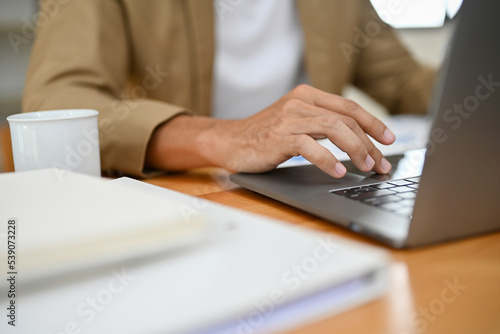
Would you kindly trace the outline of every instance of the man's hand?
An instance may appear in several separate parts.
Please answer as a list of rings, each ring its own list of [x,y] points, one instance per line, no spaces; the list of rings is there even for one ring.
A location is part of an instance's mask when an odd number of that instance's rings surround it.
[[[244,172],[262,172],[270,170],[293,156],[301,155],[327,173],[335,177],[343,177],[346,171],[343,165],[325,148],[317,143],[315,139],[327,138],[349,155],[357,167],[363,171],[373,170],[379,173],[389,173],[391,166],[369,139],[367,134],[384,144],[392,144],[395,139],[394,134],[379,120],[355,103],[336,95],[329,94],[306,85],[300,85],[268,108],[248,118],[240,120],[226,120],[215,123],[211,130],[206,133],[208,137],[215,138],[211,155],[214,164],[219,164],[231,171]]]
[[[218,120],[192,116],[178,116],[155,132],[148,150],[148,162],[155,167],[170,169],[182,169],[207,165],[222,167],[234,172],[266,172],[294,156],[301,155],[330,175],[337,178],[345,175],[346,169],[328,150],[315,141],[326,137],[349,155],[356,166],[363,171],[373,170],[379,173],[389,173],[391,166],[374,145],[367,135],[384,144],[392,144],[396,137],[382,122],[354,102],[336,95],[330,94],[306,85],[300,85],[272,105],[249,118],[238,120]],[[181,149],[174,147],[176,142],[187,147],[183,155]],[[155,158],[154,154],[165,156]],[[197,148],[195,153],[192,144]]]

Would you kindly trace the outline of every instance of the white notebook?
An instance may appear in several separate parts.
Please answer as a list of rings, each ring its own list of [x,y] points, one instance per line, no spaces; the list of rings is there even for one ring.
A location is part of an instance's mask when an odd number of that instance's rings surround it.
[[[176,203],[174,209],[193,219],[204,216],[208,238],[182,251],[153,256],[146,260],[116,263],[97,273],[84,275],[73,280],[58,280],[24,290],[17,301],[18,323],[15,329],[0,322],[1,333],[58,333],[68,331],[87,333],[199,333],[214,334],[251,333],[274,333],[310,323],[352,308],[382,296],[387,289],[388,257],[384,251],[274,220],[127,178],[123,178],[109,182],[148,197],[155,197],[160,206]],[[0,308],[7,307],[7,299],[0,299]],[[18,279],[23,280],[22,271]]]
[[[0,174],[0,235],[6,244],[10,235],[10,246],[15,251],[14,266],[9,265],[2,259],[2,272],[18,272],[24,284],[76,272],[149,255],[167,251],[199,241],[205,236],[205,224],[202,216],[185,216],[176,204],[143,192],[95,177],[54,169],[46,169],[27,172]],[[15,221],[15,229],[8,230],[8,220]],[[6,280],[1,280],[0,287],[6,284]],[[2,258],[7,255],[2,249]]]

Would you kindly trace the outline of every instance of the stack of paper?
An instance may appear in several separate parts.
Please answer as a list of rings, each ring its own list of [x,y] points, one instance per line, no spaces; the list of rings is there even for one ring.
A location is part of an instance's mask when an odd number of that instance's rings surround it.
[[[175,333],[274,333],[322,319],[372,300],[384,294],[387,289],[388,258],[384,251],[360,245],[323,233],[312,231],[127,178],[106,182],[74,175],[60,185],[53,171],[0,177],[0,185],[16,197],[2,196],[2,219],[16,215],[19,231],[20,264],[30,262],[30,266],[19,268],[19,293],[16,303],[18,317],[16,328],[0,322],[1,333]],[[33,278],[33,266],[47,274],[48,270],[29,258],[36,258],[35,249],[44,249],[42,253],[53,254],[59,249],[68,254],[60,264],[66,266],[80,266],[91,259],[121,257],[132,258],[145,252],[175,244],[186,235],[198,235],[201,218],[205,220],[209,238],[181,252],[157,253],[146,260],[108,263],[104,270],[77,276],[72,280],[39,281]],[[70,249],[91,249],[97,245],[101,253],[91,251],[89,257]],[[51,257],[42,257],[53,275],[57,268]],[[0,308],[6,310],[9,299],[0,297]],[[26,290],[22,284],[29,275],[32,283]],[[133,235],[146,235],[135,245]],[[28,206],[37,210],[28,214]],[[93,228],[85,229],[81,224],[88,224]]]

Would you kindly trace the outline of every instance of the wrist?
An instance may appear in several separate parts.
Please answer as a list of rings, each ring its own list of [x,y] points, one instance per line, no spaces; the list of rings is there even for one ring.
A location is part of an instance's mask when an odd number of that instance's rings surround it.
[[[154,168],[168,170],[182,170],[199,167],[215,166],[211,157],[206,153],[212,150],[202,139],[206,137],[205,133],[212,127],[215,120],[207,117],[187,115],[179,115],[158,127],[153,133],[147,148],[146,157],[146,166]]]
[[[197,133],[196,142],[196,146],[198,149],[198,153],[207,164],[214,167],[227,168],[227,153],[232,145],[229,132],[231,120],[211,119],[210,117],[210,122],[207,122],[203,128]]]

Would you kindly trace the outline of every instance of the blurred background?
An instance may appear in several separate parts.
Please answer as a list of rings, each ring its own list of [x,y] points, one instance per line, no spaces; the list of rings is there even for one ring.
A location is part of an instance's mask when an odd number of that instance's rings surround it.
[[[5,117],[9,115],[20,111],[20,99],[22,94],[27,66],[33,41],[33,18],[37,9],[37,1],[33,0],[0,0],[0,123],[6,122]]]
[[[420,61],[434,67],[438,67],[442,61],[446,47],[453,25],[453,18],[463,0],[371,0],[380,16],[388,23],[395,27],[402,40]],[[0,0],[0,129],[8,127],[5,118],[9,115],[21,112],[21,99],[24,86],[26,71],[34,38],[34,33],[38,3],[36,0]],[[357,101],[368,110],[379,116],[385,113],[384,109],[374,101],[353,87],[349,87],[344,92],[345,96]],[[4,165],[0,159],[0,166]]]

